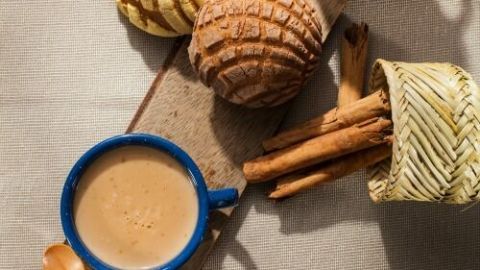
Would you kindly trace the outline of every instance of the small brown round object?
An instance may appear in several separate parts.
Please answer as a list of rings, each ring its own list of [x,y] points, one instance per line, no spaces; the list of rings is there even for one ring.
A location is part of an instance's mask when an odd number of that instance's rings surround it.
[[[234,103],[241,104],[251,107],[267,107],[279,105],[294,97],[299,91],[304,82],[312,73],[318,62],[318,57],[321,51],[321,43],[322,37],[320,24],[312,7],[303,0],[207,0],[199,12],[189,50],[190,61],[204,84],[213,88],[217,94]]]

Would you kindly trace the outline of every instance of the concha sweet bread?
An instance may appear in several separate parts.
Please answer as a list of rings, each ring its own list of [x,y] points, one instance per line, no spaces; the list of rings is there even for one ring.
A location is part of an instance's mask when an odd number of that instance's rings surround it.
[[[322,34],[320,25],[316,12],[309,3],[303,0],[207,0],[199,12],[189,50],[190,61],[204,84],[212,88],[217,94],[231,102],[252,107],[274,106],[285,102],[293,97],[298,93],[305,81],[312,73],[316,67],[321,49]]]
[[[164,37],[173,37],[187,34],[191,34],[197,11],[202,4],[203,6],[203,0],[116,0],[117,5],[121,12],[129,18],[130,22],[139,28],[151,34]]]
[[[369,183],[370,196],[375,202],[407,200],[438,202],[461,204],[480,200],[480,90],[469,73],[457,66],[445,63],[408,63],[379,60],[374,67],[370,83],[370,90],[384,89],[389,91],[392,111],[392,120],[394,124],[394,140],[391,158],[371,168],[371,179]]]

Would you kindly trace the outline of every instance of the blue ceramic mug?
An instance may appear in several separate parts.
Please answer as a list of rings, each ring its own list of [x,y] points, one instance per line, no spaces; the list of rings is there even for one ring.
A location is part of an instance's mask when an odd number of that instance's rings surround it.
[[[238,193],[236,189],[231,188],[216,190],[208,190],[203,177],[198,167],[188,154],[175,144],[167,140],[160,137],[147,134],[126,134],[113,137],[99,143],[85,153],[72,168],[65,182],[61,199],[61,220],[64,233],[68,242],[73,249],[88,265],[97,270],[104,269],[116,269],[98,259],[82,242],[76,230],[73,213],[73,205],[76,188],[81,177],[86,168],[96,160],[100,156],[109,151],[123,146],[134,145],[145,146],[160,150],[170,155],[178,161],[187,171],[197,193],[199,210],[197,222],[192,236],[188,243],[178,255],[168,262],[162,265],[152,268],[152,270],[167,269],[176,269],[183,265],[193,254],[200,244],[207,226],[209,211],[220,208],[235,206],[238,200]]]

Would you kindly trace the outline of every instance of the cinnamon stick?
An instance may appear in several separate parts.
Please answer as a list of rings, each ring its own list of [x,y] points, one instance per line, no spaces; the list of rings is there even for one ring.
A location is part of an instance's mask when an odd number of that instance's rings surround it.
[[[270,193],[268,197],[272,199],[278,199],[290,197],[302,191],[324,182],[333,180],[345,176],[358,170],[375,164],[388,157],[391,155],[391,145],[389,143],[380,145],[354,153],[348,155],[343,157],[332,160],[320,165],[317,169],[312,172],[304,174],[296,174],[288,176],[282,179],[278,180],[275,190]]]
[[[314,138],[309,140],[269,154],[244,163],[243,171],[246,179],[249,183],[263,182],[291,172],[303,168],[331,159],[380,144],[385,142],[385,137],[391,133],[391,120],[380,118],[373,118],[362,123]]]
[[[368,38],[368,25],[362,22],[360,25],[354,23],[351,27],[346,30],[343,36],[342,41],[341,66],[341,77],[338,98],[338,107],[341,108],[361,98],[365,73],[365,65],[367,56]]]
[[[385,91],[379,90],[366,97],[354,102],[347,106],[340,108],[335,108],[320,116],[297,126],[292,129],[282,132],[274,137],[268,139],[263,142],[263,146],[266,152],[287,147],[302,141],[345,128],[372,118],[384,115],[390,113],[390,104],[388,95]]]

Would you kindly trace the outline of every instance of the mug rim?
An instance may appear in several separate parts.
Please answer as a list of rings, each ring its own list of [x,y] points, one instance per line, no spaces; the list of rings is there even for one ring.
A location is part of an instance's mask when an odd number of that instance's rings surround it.
[[[76,229],[73,213],[73,205],[76,189],[79,181],[86,168],[94,162],[99,157],[109,151],[125,146],[133,145],[144,146],[154,148],[167,153],[183,166],[189,175],[192,183],[197,193],[198,205],[199,208],[196,226],[190,239],[183,249],[173,258],[169,261],[161,265],[150,268],[148,270],[176,269],[185,263],[193,254],[200,244],[207,226],[209,210],[208,190],[201,171],[191,157],[182,149],[171,141],[155,135],[140,133],[129,133],[108,138],[95,145],[84,153],[74,165],[70,171],[65,182],[61,196],[60,209],[61,220],[62,226],[66,239],[77,255],[79,255],[90,266],[97,270],[104,269],[116,269],[116,268],[104,262],[93,254],[82,241]]]

